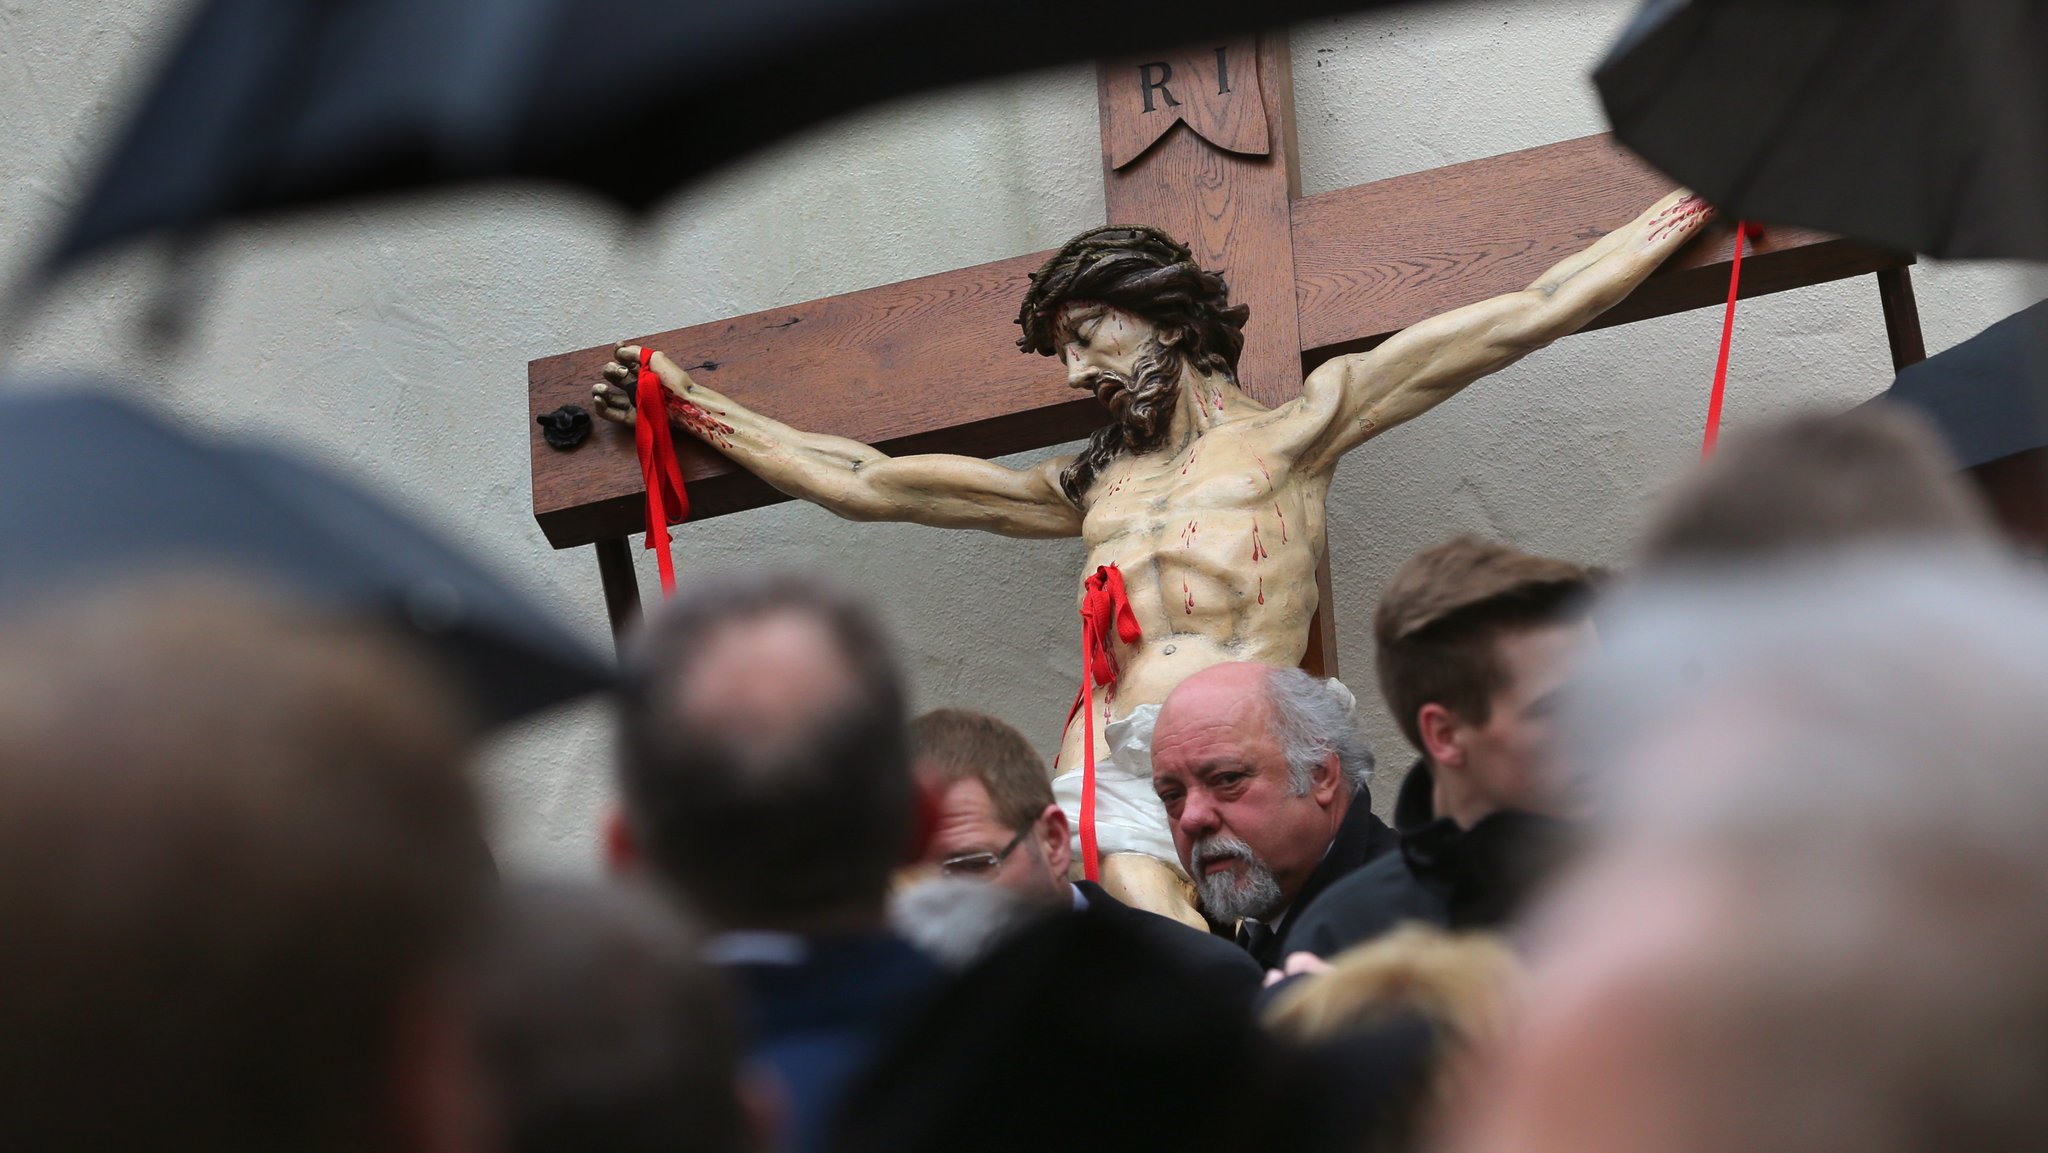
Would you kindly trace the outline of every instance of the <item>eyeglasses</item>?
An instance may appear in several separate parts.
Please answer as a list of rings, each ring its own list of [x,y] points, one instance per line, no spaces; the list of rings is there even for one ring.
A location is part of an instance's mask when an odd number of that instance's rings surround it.
[[[938,868],[942,874],[949,877],[972,878],[986,876],[996,871],[1007,858],[1023,841],[1030,830],[1030,825],[1018,831],[1009,843],[999,852],[982,851],[954,856],[939,862]]]

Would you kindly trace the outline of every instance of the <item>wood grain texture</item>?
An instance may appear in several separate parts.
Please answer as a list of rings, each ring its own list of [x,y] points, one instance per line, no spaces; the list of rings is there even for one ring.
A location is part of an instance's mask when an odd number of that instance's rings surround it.
[[[624,640],[642,613],[640,594],[629,541],[623,537],[610,537],[596,540],[592,546],[596,554],[610,624],[616,648],[623,654]]]
[[[1896,372],[1926,359],[1925,344],[1910,270],[1906,268],[1881,270],[1876,276],[1889,347]]]
[[[1133,86],[1116,82],[1127,75],[1118,64],[1103,64],[1098,83],[1107,214],[1113,224],[1152,224],[1188,245],[1200,265],[1223,273],[1235,301],[1250,306],[1245,346],[1237,369],[1239,386],[1268,406],[1283,403],[1299,394],[1303,377],[1291,214],[1300,188],[1291,144],[1294,138],[1291,64],[1284,35],[1235,40],[1222,46],[1236,82],[1246,84],[1247,62],[1254,60],[1266,139],[1289,143],[1281,152],[1252,156],[1221,150],[1187,128],[1173,131],[1134,163],[1119,165],[1119,151],[1147,116]],[[1316,573],[1321,596],[1302,666],[1319,675],[1336,676],[1337,642],[1329,598],[1330,560],[1326,549]]]
[[[1014,316],[1029,276],[1047,256],[1041,253],[630,340],[663,350],[707,384],[792,425],[850,436],[891,452],[950,451],[992,456],[1085,436],[1103,417],[1099,405],[1068,388],[1058,361],[1018,350]],[[570,452],[554,451],[532,428],[531,445],[535,515],[552,545],[566,547],[644,529],[643,488],[630,429],[600,421],[589,440]],[[787,499],[687,436],[678,436],[677,445],[692,504],[693,520]],[[608,344],[534,360],[529,366],[530,408],[537,415],[569,402],[589,406],[589,392],[612,354]]]
[[[1253,307],[1241,374],[1248,390],[1271,404],[1296,394],[1303,369],[1337,353],[1362,349],[1427,316],[1525,286],[1551,264],[1632,217],[1668,189],[1670,183],[1598,136],[1292,200],[1291,148],[1258,160],[1221,154],[1177,127],[1157,149],[1111,180],[1112,206],[1142,205],[1141,194],[1157,198],[1158,220],[1184,238],[1229,275],[1233,293]],[[1016,350],[1014,314],[1031,273],[1049,254],[1041,253],[644,337],[715,387],[793,425],[855,437],[890,453],[946,451],[991,457],[1081,438],[1104,419],[1099,405],[1066,389],[1058,362]],[[535,515],[552,545],[566,547],[642,531],[645,513],[638,464],[629,430],[601,423],[582,447],[559,453],[529,423]],[[1910,258],[1807,232],[1772,229],[1745,259],[1743,291],[1746,298],[1909,265]],[[1724,229],[1687,249],[1594,327],[1715,305],[1725,299],[1730,244]],[[684,437],[678,441],[696,520],[788,499],[708,449]],[[612,346],[604,345],[534,360],[529,366],[530,411],[535,415],[587,399]],[[1260,83],[1276,140],[1293,138],[1284,43],[1261,45]],[[1179,173],[1181,209],[1167,207],[1168,172]],[[1271,239],[1276,220],[1285,226],[1286,242]]]
[[[1266,405],[1278,404],[1298,394],[1302,380],[1290,214],[1294,191],[1284,155],[1244,156],[1215,149],[1185,127],[1176,128],[1134,163],[1120,169],[1112,163],[1114,145],[1124,132],[1123,123],[1143,118],[1142,110],[1113,82],[1110,67],[1105,65],[1098,86],[1102,128],[1106,210],[1111,224],[1151,224],[1188,245],[1198,263],[1225,275],[1234,301],[1250,306],[1245,346],[1238,368],[1239,385]],[[1291,111],[1286,40],[1278,36],[1230,42],[1227,48],[1235,69],[1251,70],[1240,62],[1256,59],[1270,139],[1288,139]]]
[[[1100,64],[1098,94],[1102,107],[1118,109],[1118,116],[1102,118],[1104,146],[1110,169],[1120,169],[1134,161],[1176,124],[1181,123],[1219,149],[1248,156],[1267,155],[1271,150],[1271,124],[1257,77],[1252,37],[1240,40],[1198,44],[1179,50]]]
[[[1365,348],[1423,319],[1528,285],[1554,264],[1632,219],[1676,185],[1599,135],[1324,193],[1297,201],[1292,217],[1302,349],[1310,365],[1337,353]],[[1910,258],[1802,230],[1772,229],[1745,256],[1742,293],[1745,298],[1910,264]],[[1588,327],[1611,326],[1725,302],[1733,230],[1722,224],[1681,252],[1630,297]]]

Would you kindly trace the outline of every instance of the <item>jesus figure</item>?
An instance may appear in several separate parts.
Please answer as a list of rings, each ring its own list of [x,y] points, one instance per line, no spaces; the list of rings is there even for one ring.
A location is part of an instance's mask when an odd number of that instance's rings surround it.
[[[1082,536],[1089,550],[1084,577],[1110,565],[1120,572],[1143,637],[1134,643],[1109,639],[1119,675],[1112,685],[1096,687],[1065,728],[1055,785],[1064,809],[1076,813],[1087,718],[1096,732],[1096,817],[1103,884],[1126,902],[1202,925],[1149,777],[1150,716],[1182,679],[1212,664],[1244,660],[1292,667],[1303,659],[1318,598],[1316,573],[1325,545],[1325,501],[1341,456],[1590,321],[1620,301],[1708,221],[1708,206],[1681,190],[1551,270],[1528,288],[1429,318],[1366,352],[1332,359],[1308,374],[1298,398],[1269,409],[1241,391],[1235,374],[1249,308],[1231,304],[1223,277],[1196,265],[1188,249],[1152,227],[1108,226],[1075,236],[1033,276],[1020,310],[1021,349],[1061,359],[1071,387],[1091,392],[1112,417],[1080,450],[1020,471],[974,457],[932,454],[893,458],[857,441],[793,429],[702,385],[658,351],[649,360],[670,395],[670,419],[785,493],[854,520],[911,522],[1030,538]],[[601,416],[630,423],[640,349],[626,344],[593,391]]]

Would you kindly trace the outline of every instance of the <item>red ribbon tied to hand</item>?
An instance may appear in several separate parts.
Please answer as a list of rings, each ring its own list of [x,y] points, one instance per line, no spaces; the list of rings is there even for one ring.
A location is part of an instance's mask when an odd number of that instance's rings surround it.
[[[1099,880],[1099,857],[1095,825],[1096,791],[1096,766],[1093,711],[1090,699],[1093,686],[1114,687],[1120,671],[1110,644],[1111,631],[1128,646],[1142,641],[1142,634],[1117,565],[1102,566],[1086,579],[1080,612],[1083,622],[1083,679],[1068,718],[1069,726],[1076,711],[1084,716],[1084,762],[1081,805],[1079,819],[1084,877],[1091,882]]]
[[[1737,228],[1734,243],[1730,285],[1717,364],[1712,387],[1701,452],[1702,460],[1711,457],[1717,443],[1732,346],[1732,337],[1739,287],[1745,240],[1763,236],[1762,226],[1749,222],[1739,222]]]
[[[650,364],[655,351],[642,347],[636,383],[636,444],[646,491],[647,527],[644,547],[654,550],[664,597],[673,595],[675,582],[669,525],[683,522],[689,516],[689,501],[675,452],[667,409],[667,391]]]

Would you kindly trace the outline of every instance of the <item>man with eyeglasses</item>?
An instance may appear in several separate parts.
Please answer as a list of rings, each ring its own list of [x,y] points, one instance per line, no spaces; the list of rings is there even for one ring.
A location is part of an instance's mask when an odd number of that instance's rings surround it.
[[[912,725],[913,764],[920,783],[934,804],[934,829],[921,865],[949,878],[985,880],[1032,899],[1067,903],[1083,914],[1117,920],[1181,959],[1217,993],[1249,1005],[1261,986],[1262,970],[1246,953],[1220,938],[1188,927],[1174,920],[1122,904],[1093,882],[1067,880],[1072,858],[1069,819],[1055,802],[1045,763],[1021,732],[993,717],[958,709],[938,709],[921,716]]]

